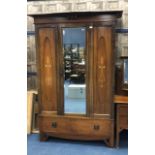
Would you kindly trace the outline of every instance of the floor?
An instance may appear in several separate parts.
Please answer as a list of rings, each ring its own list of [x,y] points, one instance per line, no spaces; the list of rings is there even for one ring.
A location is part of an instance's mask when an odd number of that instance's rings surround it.
[[[110,148],[105,145],[103,141],[76,141],[60,139],[52,138],[45,142],[40,142],[39,139],[39,135],[37,134],[32,134],[28,136],[27,155],[127,155],[128,153],[128,134],[126,131],[121,133],[121,137],[120,146],[119,148]]]

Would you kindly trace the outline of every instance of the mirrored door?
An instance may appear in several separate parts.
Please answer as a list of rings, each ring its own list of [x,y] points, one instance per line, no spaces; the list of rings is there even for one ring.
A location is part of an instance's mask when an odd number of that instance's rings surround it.
[[[86,47],[86,29],[83,27],[80,27],[76,28],[64,28],[62,29],[63,35],[63,52],[64,60],[63,65],[64,63],[64,112],[67,113],[74,113],[85,114],[86,112],[86,61],[85,57]]]

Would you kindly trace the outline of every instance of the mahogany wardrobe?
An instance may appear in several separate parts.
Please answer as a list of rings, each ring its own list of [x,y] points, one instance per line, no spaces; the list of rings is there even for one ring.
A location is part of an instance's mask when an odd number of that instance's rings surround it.
[[[64,13],[42,14],[29,15],[34,18],[36,36],[36,40],[38,79],[39,109],[39,120],[40,140],[45,141],[49,136],[77,140],[103,140],[108,146],[113,147],[114,145],[114,107],[113,103],[114,89],[114,45],[115,39],[114,41],[115,26],[118,18],[122,17],[122,11],[106,11],[102,12],[74,12]]]

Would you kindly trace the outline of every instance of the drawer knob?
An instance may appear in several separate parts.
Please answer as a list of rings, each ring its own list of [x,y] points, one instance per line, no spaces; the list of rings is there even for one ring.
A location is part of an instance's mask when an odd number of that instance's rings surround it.
[[[57,123],[56,122],[52,122],[52,126],[51,124],[52,128],[57,128]]]
[[[99,130],[100,128],[100,126],[98,125],[94,125],[94,130]]]

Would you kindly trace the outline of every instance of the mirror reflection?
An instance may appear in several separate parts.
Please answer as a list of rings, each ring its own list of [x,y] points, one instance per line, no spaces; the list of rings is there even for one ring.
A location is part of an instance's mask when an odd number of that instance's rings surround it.
[[[85,28],[81,27],[79,28],[63,28],[63,42],[64,62],[64,109],[65,113],[86,113],[86,85],[85,81],[86,73],[85,67],[86,69],[85,58],[85,38],[86,40]]]
[[[124,84],[128,84],[128,59],[124,59]]]

